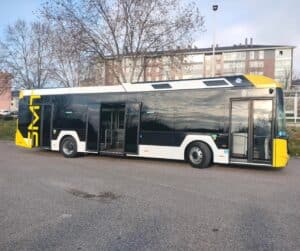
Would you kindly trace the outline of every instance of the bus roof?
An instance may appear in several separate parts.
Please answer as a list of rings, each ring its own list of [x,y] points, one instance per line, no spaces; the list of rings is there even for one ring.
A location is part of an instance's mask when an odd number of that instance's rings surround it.
[[[146,82],[124,83],[120,85],[100,86],[79,87],[61,88],[36,89],[30,90],[20,90],[20,99],[24,96],[39,95],[52,95],[73,94],[96,93],[114,93],[137,92],[141,92],[171,90],[201,89],[222,88],[273,88],[277,87],[282,88],[281,84],[270,78],[259,75],[236,75],[232,76],[228,76],[209,78],[186,79],[180,80],[170,80]]]

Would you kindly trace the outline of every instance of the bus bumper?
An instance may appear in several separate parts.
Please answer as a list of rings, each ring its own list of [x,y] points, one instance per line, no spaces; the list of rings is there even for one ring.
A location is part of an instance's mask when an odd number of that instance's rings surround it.
[[[287,144],[287,139],[282,139],[276,138],[278,139],[273,139],[273,153],[272,166],[275,168],[283,168],[287,165],[289,158]]]
[[[32,140],[30,139],[24,138],[21,132],[17,129],[16,131],[15,138],[15,143],[18,147],[19,146],[27,148],[32,148]]]

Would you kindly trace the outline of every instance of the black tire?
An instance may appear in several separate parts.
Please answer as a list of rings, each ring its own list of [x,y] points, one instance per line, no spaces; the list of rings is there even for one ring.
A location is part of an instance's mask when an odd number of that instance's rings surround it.
[[[77,156],[77,144],[75,140],[72,136],[69,136],[64,138],[60,145],[60,151],[63,155],[64,157],[69,158],[73,158]]]
[[[199,142],[193,142],[187,149],[186,154],[186,158],[191,165],[192,166],[196,168],[206,168],[210,166],[212,158],[212,154],[210,149],[209,148],[205,143]]]

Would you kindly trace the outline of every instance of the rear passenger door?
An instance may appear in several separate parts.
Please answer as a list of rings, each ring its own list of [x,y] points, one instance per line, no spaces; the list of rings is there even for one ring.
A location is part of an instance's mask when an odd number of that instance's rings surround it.
[[[272,133],[273,129],[273,101],[270,99],[243,99],[239,100],[231,100],[231,112],[230,135],[230,150],[231,162],[261,163],[270,164],[272,159],[272,141],[273,137]]]
[[[99,148],[100,142],[99,144],[100,138],[100,118],[101,104],[89,104],[87,110],[86,134],[86,151],[93,152],[99,152]]]
[[[51,104],[42,104],[40,110],[41,108],[40,115],[40,146],[46,148],[51,148],[52,130],[53,123],[52,125],[53,117],[53,105]]]
[[[125,113],[125,145],[124,149],[125,153],[129,153],[136,154],[138,153],[139,135],[140,127],[140,114],[141,104],[139,103],[128,103],[126,104]]]

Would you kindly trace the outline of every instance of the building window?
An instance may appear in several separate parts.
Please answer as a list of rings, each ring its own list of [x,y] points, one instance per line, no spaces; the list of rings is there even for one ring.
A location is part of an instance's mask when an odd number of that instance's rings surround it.
[[[258,57],[260,60],[264,59],[264,51],[259,51],[258,53]]]
[[[204,56],[203,54],[199,54],[197,55],[189,55],[185,57],[184,57],[183,61],[185,62],[183,63],[203,63],[204,61]]]
[[[221,61],[222,59],[222,54],[218,54],[216,55],[215,56],[215,57],[217,61]]]
[[[250,61],[250,67],[253,68],[260,68],[264,67],[264,61]]]
[[[230,73],[228,72],[235,73],[241,73],[245,72],[245,62],[241,61],[237,61],[235,62],[228,62],[224,63],[224,73]]]
[[[263,71],[250,71],[249,74],[256,75],[264,75]]]
[[[223,56],[224,61],[230,61],[245,60],[246,58],[246,52],[232,52],[228,53],[224,53]]]
[[[171,57],[169,56],[166,56],[162,57],[162,63],[166,65],[170,65],[171,63]]]

